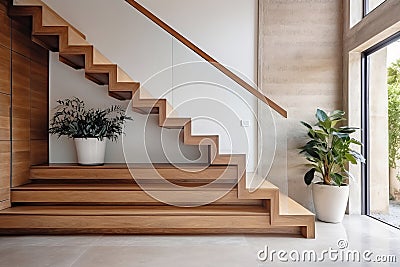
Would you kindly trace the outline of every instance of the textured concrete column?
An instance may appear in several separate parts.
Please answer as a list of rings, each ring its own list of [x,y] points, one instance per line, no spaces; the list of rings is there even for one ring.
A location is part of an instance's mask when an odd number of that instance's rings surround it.
[[[371,212],[387,212],[389,205],[389,183],[388,140],[388,101],[387,78],[387,70],[386,66],[387,58],[387,49],[385,48],[373,53],[370,57],[370,69],[369,92],[369,101],[370,141],[370,149],[368,157],[368,160],[370,168],[370,202]]]

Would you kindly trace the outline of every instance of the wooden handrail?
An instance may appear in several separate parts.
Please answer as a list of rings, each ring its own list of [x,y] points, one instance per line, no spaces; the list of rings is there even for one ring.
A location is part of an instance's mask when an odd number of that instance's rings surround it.
[[[159,26],[173,36],[183,44],[215,67],[230,78],[248,91],[262,101],[268,105],[277,112],[284,117],[287,118],[287,111],[285,110],[276,103],[264,95],[259,91],[221,64],[190,41],[179,33],[156,16],[144,7],[134,0],[124,0],[127,2],[137,10],[141,13]]]

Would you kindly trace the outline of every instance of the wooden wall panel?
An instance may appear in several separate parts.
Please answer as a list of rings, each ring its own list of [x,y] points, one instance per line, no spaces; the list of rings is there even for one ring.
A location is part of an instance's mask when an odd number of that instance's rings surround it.
[[[12,117],[12,140],[30,140],[30,72],[30,61],[29,59],[14,52],[13,51],[12,60]]]
[[[17,21],[13,19],[11,24],[12,26],[12,119],[12,177],[11,186],[13,187],[30,182],[29,175],[30,166],[38,164],[48,163],[48,51],[41,47],[31,41],[30,30],[30,25],[26,25],[27,21]]]
[[[12,26],[12,38],[11,43],[12,47],[12,51],[16,52],[30,59],[31,57],[31,32],[30,25],[26,25],[23,21],[13,19],[11,24]]]
[[[47,140],[48,136],[48,79],[47,75],[48,71],[48,66],[40,64],[34,61],[31,61],[31,140]]]
[[[32,42],[31,51],[31,111],[30,109],[31,117],[31,149],[30,147],[31,155],[31,165],[45,164],[49,162],[48,141],[48,119],[49,111],[48,113],[49,72],[48,74],[49,66],[49,56],[47,50],[33,43]]]
[[[29,173],[31,164],[39,164],[48,163],[48,76],[48,62],[49,58],[48,51],[31,41],[31,23],[29,19],[10,19],[7,14],[6,1],[0,0],[0,210],[10,206],[10,188],[29,182]],[[10,120],[13,126],[10,132]]]
[[[45,140],[31,140],[30,145],[30,149],[31,165],[37,165],[41,164],[48,163],[48,141],[47,139]]]
[[[30,140],[24,141],[12,141],[12,187],[18,186],[29,182],[30,164]]]
[[[11,82],[10,78],[11,72],[10,68],[11,56],[10,49],[1,45],[0,46],[0,93],[10,94],[10,90]]]
[[[0,140],[10,140],[10,99],[10,95],[8,95],[0,93]]]
[[[11,34],[10,19],[7,15],[7,9],[4,1],[0,1],[0,210],[10,207],[10,190],[11,168],[11,143],[10,124],[11,90]]]
[[[31,42],[31,60],[38,63],[43,66],[48,66],[49,60],[49,51],[40,46],[33,42]]]
[[[0,2],[0,26],[1,24],[0,31],[0,45],[2,45],[8,48],[12,47],[11,46],[11,37],[10,33],[11,29],[11,21],[9,17],[7,15],[7,9],[4,3],[2,2]]]
[[[0,195],[0,202],[6,201],[10,199],[10,194],[9,196],[10,188],[10,174],[11,152],[10,141],[0,141],[0,191],[2,192]]]

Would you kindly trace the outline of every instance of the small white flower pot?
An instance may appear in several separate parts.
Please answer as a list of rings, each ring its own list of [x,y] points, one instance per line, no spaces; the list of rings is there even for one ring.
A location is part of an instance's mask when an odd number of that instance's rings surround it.
[[[106,144],[106,138],[101,141],[96,138],[74,138],[77,153],[78,161],[79,165],[91,165],[89,166],[103,165],[104,163]]]
[[[342,222],[345,212],[347,205],[349,194],[349,186],[345,185],[339,187],[330,185],[320,184],[314,183],[312,185],[312,189],[314,205],[316,212],[317,218],[322,221],[332,223],[338,223]]]

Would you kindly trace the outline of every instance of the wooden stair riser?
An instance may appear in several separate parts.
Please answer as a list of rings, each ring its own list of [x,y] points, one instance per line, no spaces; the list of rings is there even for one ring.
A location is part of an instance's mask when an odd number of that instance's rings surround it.
[[[224,205],[256,205],[261,206],[262,200],[241,200],[237,198],[237,191],[233,190],[229,192],[221,191],[197,191],[199,190],[181,192],[177,191],[149,191],[150,195],[143,191],[113,191],[109,190],[105,191],[97,190],[81,190],[77,191],[69,190],[60,190],[54,191],[37,189],[39,190],[13,190],[11,194],[12,203],[29,203],[31,204],[46,203],[60,204],[65,203],[77,205],[84,203],[94,203],[104,205],[115,204],[117,203],[127,205],[141,205],[145,204],[150,205],[159,205],[164,204],[161,200],[168,200],[179,206],[194,205],[204,205],[206,200],[214,201],[213,204]],[[154,199],[152,196],[154,196],[160,200]]]
[[[2,215],[2,221],[0,224],[0,234],[41,234],[44,230],[48,233],[69,234],[74,234],[78,233],[83,234],[235,234],[239,233],[278,234],[301,234],[301,227],[278,227],[266,225],[264,222],[269,220],[268,215],[260,216],[173,216],[49,216],[31,215],[28,220],[25,216]],[[2,228],[1,225],[10,225],[11,227]]]
[[[244,206],[207,206],[194,208],[160,207],[153,206],[151,210],[144,206],[129,206],[125,207],[115,206],[100,207],[96,206],[81,206],[77,207],[69,206],[23,206],[1,211],[0,234],[40,234],[44,232],[55,234],[97,233],[122,234],[207,234],[240,233],[258,233],[301,234],[302,227],[282,227],[268,225],[269,215],[262,207]]]
[[[132,169],[132,173],[127,168],[95,168],[97,169],[84,168],[31,168],[30,176],[31,180],[61,180],[65,179],[74,180],[119,180],[138,181],[141,183],[152,182],[156,182],[163,179],[176,183],[208,183],[212,182],[217,183],[227,183],[229,184],[236,183],[237,177],[237,166],[211,166],[203,170],[204,167],[200,166],[199,167],[182,169],[176,168],[165,168],[153,167],[156,169],[138,168]],[[135,179],[131,178],[133,173]]]

